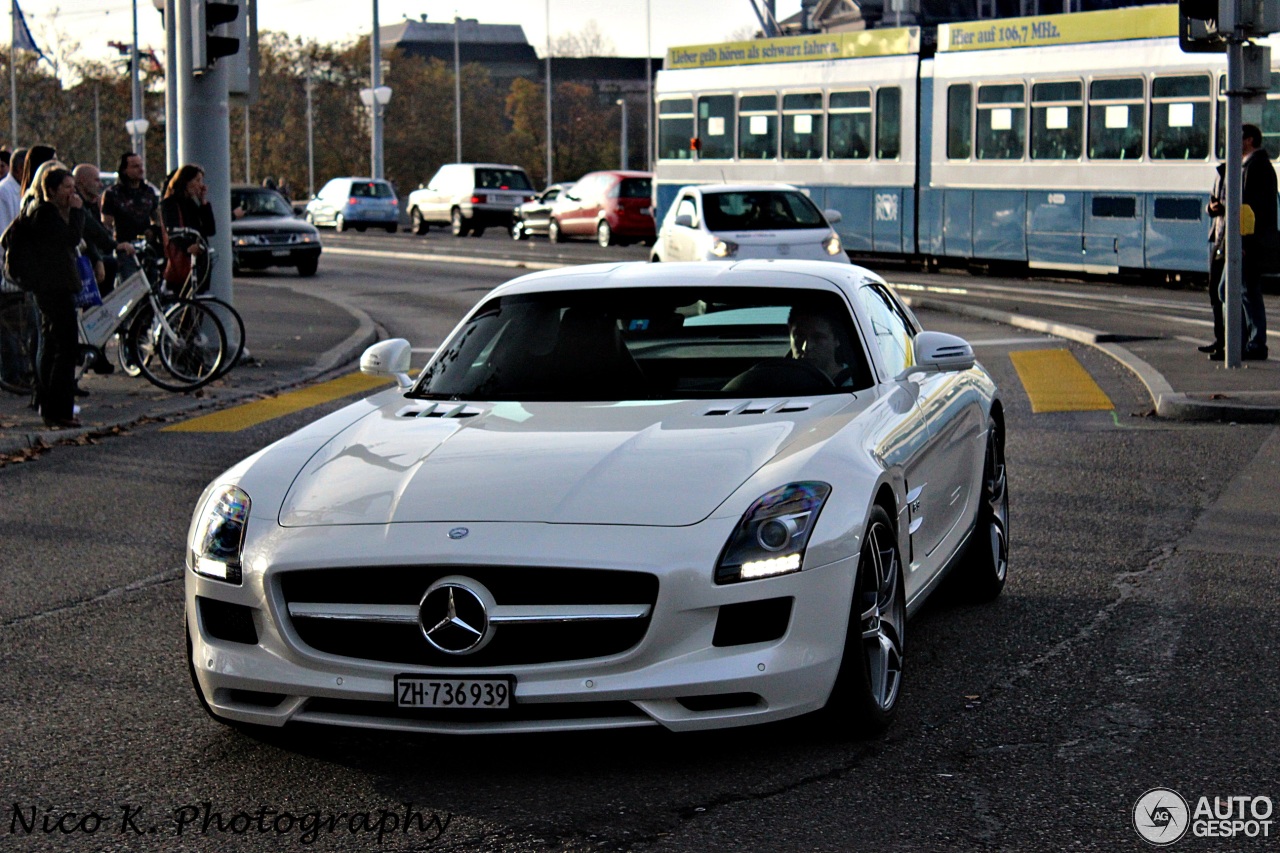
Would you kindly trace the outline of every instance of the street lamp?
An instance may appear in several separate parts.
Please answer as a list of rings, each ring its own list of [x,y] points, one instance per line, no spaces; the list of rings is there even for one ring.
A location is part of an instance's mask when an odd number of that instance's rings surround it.
[[[362,102],[366,108],[370,109],[372,118],[373,153],[371,165],[372,178],[377,179],[383,178],[383,152],[382,123],[381,118],[385,107],[391,98],[392,92],[391,88],[386,86],[361,89],[359,93]]]
[[[134,150],[140,154],[145,150],[145,135],[151,123],[146,118],[129,119],[125,123],[126,129],[130,136]],[[144,167],[145,169],[145,159],[143,159]]]
[[[628,125],[627,104],[624,98],[619,98],[614,102],[621,107],[621,125],[620,148],[620,167],[622,171],[628,170]]]

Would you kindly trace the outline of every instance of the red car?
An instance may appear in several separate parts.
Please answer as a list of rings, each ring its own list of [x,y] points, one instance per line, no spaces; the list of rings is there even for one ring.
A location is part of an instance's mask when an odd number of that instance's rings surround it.
[[[656,238],[656,228],[651,206],[652,173],[636,171],[601,171],[587,174],[568,190],[560,194],[552,208],[548,231],[549,241],[555,243],[570,237],[593,237],[603,247],[640,241],[652,246]]]

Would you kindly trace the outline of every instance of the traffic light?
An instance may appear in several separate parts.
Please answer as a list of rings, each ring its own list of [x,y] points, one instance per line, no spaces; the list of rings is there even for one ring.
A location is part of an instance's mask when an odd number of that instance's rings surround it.
[[[240,49],[240,39],[222,34],[226,30],[214,31],[236,20],[240,12],[240,5],[236,2],[221,2],[217,0],[193,0],[192,7],[194,18],[192,25],[192,71],[197,74],[207,71],[219,58],[236,54]]]
[[[1179,39],[1181,50],[1188,53],[1209,52],[1224,52],[1226,48],[1226,40],[1219,32],[1219,0],[1179,0]]]

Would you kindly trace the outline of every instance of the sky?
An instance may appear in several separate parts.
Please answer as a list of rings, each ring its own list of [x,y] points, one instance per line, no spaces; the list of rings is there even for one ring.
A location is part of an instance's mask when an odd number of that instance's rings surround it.
[[[382,26],[426,14],[429,21],[452,21],[455,14],[489,24],[521,24],[527,39],[541,54],[546,39],[548,4],[552,37],[578,32],[593,18],[599,30],[614,44],[618,56],[644,56],[646,47],[645,11],[649,7],[652,56],[663,56],[669,46],[725,41],[745,28],[759,26],[749,0],[469,0],[259,0],[259,29],[281,31],[321,42],[341,42],[370,32],[373,4],[377,2]],[[132,0],[18,0],[38,45],[48,53],[54,44],[79,42],[78,56],[103,59],[117,54],[107,43],[132,41]],[[152,47],[163,54],[164,32],[152,0],[137,0],[140,48]],[[779,20],[799,11],[800,0],[776,0]]]

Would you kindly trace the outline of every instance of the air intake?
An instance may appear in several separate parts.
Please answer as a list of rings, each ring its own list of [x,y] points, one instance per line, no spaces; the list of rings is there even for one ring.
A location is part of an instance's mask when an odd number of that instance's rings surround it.
[[[811,403],[800,401],[777,401],[763,402],[749,401],[731,406],[715,406],[704,412],[704,416],[726,416],[749,415],[781,414],[807,411],[811,407]]]
[[[482,410],[465,404],[434,403],[424,407],[409,407],[400,411],[397,416],[411,418],[467,418],[476,416],[482,413]]]

